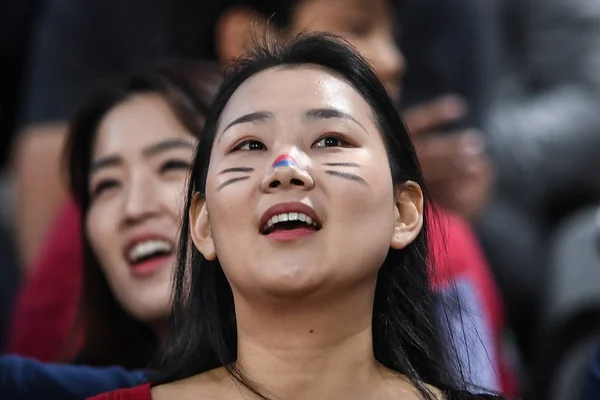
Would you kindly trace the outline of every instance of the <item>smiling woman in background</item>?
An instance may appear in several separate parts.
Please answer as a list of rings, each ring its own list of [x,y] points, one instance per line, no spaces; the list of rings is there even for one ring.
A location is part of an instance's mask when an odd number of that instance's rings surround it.
[[[119,85],[110,86],[93,94],[77,115],[71,127],[71,136],[68,145],[68,164],[73,194],[82,211],[84,239],[83,304],[84,346],[79,361],[89,365],[118,365],[128,368],[143,368],[149,362],[167,331],[170,312],[170,286],[175,245],[182,209],[181,197],[193,154],[219,75],[214,67],[182,64],[178,67],[159,68],[147,74],[134,75]]]
[[[74,325],[68,342],[79,339],[65,355],[65,360],[75,360],[79,365],[46,364],[13,356],[0,358],[0,397],[13,399],[48,398],[80,399],[105,391],[140,383],[145,374],[143,370],[158,349],[167,331],[170,312],[170,285],[174,259],[173,251],[181,218],[183,189],[205,116],[221,78],[220,70],[214,64],[170,62],[105,84],[92,93],[72,122],[66,157],[72,191],[78,205],[68,204],[58,228],[63,230],[50,243],[62,243],[49,253],[56,255],[43,265],[27,288],[51,295],[45,298],[46,308],[29,304],[31,312],[18,315],[26,326],[52,321],[52,316],[68,316],[71,306],[63,301],[81,293],[83,297],[79,313],[81,325]],[[44,335],[65,340],[64,336],[44,328]],[[85,232],[83,239],[84,264],[80,258],[81,232]],[[54,273],[64,277],[59,282]],[[30,343],[41,342],[28,337]],[[78,218],[80,208],[84,218]],[[50,316],[41,314],[49,310]]]

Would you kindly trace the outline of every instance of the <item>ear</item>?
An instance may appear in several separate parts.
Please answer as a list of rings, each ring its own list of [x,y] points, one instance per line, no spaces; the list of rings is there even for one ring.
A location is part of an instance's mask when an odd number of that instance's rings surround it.
[[[209,262],[216,259],[216,250],[213,238],[207,209],[205,200],[199,193],[195,193],[191,202],[189,210],[190,235],[195,246]]]
[[[418,236],[423,224],[423,194],[422,190],[418,184],[412,181],[408,181],[402,187],[398,188],[395,198],[395,221],[393,234],[390,247],[397,249],[405,248],[409,244]]]
[[[255,38],[263,38],[267,34],[268,28],[268,20],[263,16],[246,7],[240,6],[229,8],[217,21],[216,28],[215,46],[219,60],[222,65],[226,66],[233,60],[241,56],[252,44]]]

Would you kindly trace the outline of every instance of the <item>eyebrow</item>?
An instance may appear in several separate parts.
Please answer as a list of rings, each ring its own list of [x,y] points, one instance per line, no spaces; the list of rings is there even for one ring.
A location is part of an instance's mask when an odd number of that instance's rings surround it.
[[[269,112],[265,111],[259,111],[247,114],[240,117],[229,123],[222,133],[223,133],[233,126],[238,124],[252,122],[263,121],[273,119],[273,114]]]
[[[305,119],[312,120],[335,119],[342,119],[351,121],[359,125],[362,129],[366,131],[366,130],[362,124],[356,120],[353,116],[338,109],[330,108],[320,108],[308,110],[305,114]]]
[[[172,149],[183,148],[189,148],[193,149],[194,145],[188,140],[176,138],[177,139],[170,139],[161,141],[150,145],[142,150],[142,152],[145,157],[151,157]],[[100,158],[92,161],[90,169],[90,175],[104,168],[117,166],[122,164],[123,160],[121,156],[115,155]]]
[[[143,151],[144,156],[152,156],[164,152],[168,150],[180,148],[188,148],[193,149],[194,145],[188,140],[177,138],[162,141],[155,143],[147,147]]]

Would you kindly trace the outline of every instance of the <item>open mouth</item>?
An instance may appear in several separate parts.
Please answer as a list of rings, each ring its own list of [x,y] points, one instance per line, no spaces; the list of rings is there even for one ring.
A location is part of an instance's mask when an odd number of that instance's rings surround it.
[[[129,248],[130,249],[126,252],[126,256],[130,264],[133,266],[149,261],[172,255],[174,252],[174,245],[170,241],[159,239],[152,239],[138,242]]]
[[[271,216],[265,224],[260,228],[260,233],[264,235],[268,235],[274,232],[281,231],[286,231],[298,229],[308,229],[316,231],[319,231],[322,227],[320,223],[304,213],[298,212],[290,212],[288,213],[281,213]]]

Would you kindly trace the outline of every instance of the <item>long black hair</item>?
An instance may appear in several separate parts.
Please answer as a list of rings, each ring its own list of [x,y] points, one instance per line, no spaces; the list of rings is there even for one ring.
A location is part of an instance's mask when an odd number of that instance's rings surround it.
[[[451,393],[465,386],[454,375],[454,365],[448,357],[447,345],[436,315],[436,297],[430,285],[430,275],[427,213],[425,213],[423,227],[414,241],[402,250],[390,249],[386,258],[378,273],[372,321],[374,355],[377,361],[389,369],[405,375],[426,399],[435,398],[424,382]],[[192,167],[186,202],[187,209],[195,192],[204,197],[207,173],[212,148],[221,114],[231,97],[241,84],[259,72],[278,66],[291,67],[309,64],[323,67],[341,76],[361,94],[373,110],[373,117],[385,143],[394,186],[399,187],[410,179],[424,188],[424,181],[413,145],[407,130],[384,86],[366,61],[342,39],[326,34],[301,35],[286,44],[273,44],[258,46],[245,58],[239,61],[223,82],[207,119],[203,136]],[[248,380],[235,365],[237,354],[237,329],[232,291],[218,260],[207,261],[191,243],[189,219],[184,219],[182,224],[177,265],[174,282],[174,298],[171,333],[166,342],[160,359],[156,364],[152,384],[157,385],[176,381],[219,367],[225,367],[233,377],[261,398],[266,399],[256,384]]]
[[[200,138],[202,122],[208,111],[217,88],[221,80],[221,74],[217,66],[210,63],[188,63],[172,61],[105,82],[87,98],[77,112],[71,124],[64,158],[72,195],[78,204],[83,215],[81,231],[83,235],[83,273],[82,296],[78,319],[82,321],[85,339],[80,361],[93,366],[118,365],[128,368],[145,368],[159,348],[158,340],[149,327],[128,314],[114,297],[86,235],[85,223],[86,215],[90,207],[90,198],[88,184],[93,147],[99,124],[108,112],[133,95],[147,93],[156,93],[165,100],[175,115],[192,135]]]

